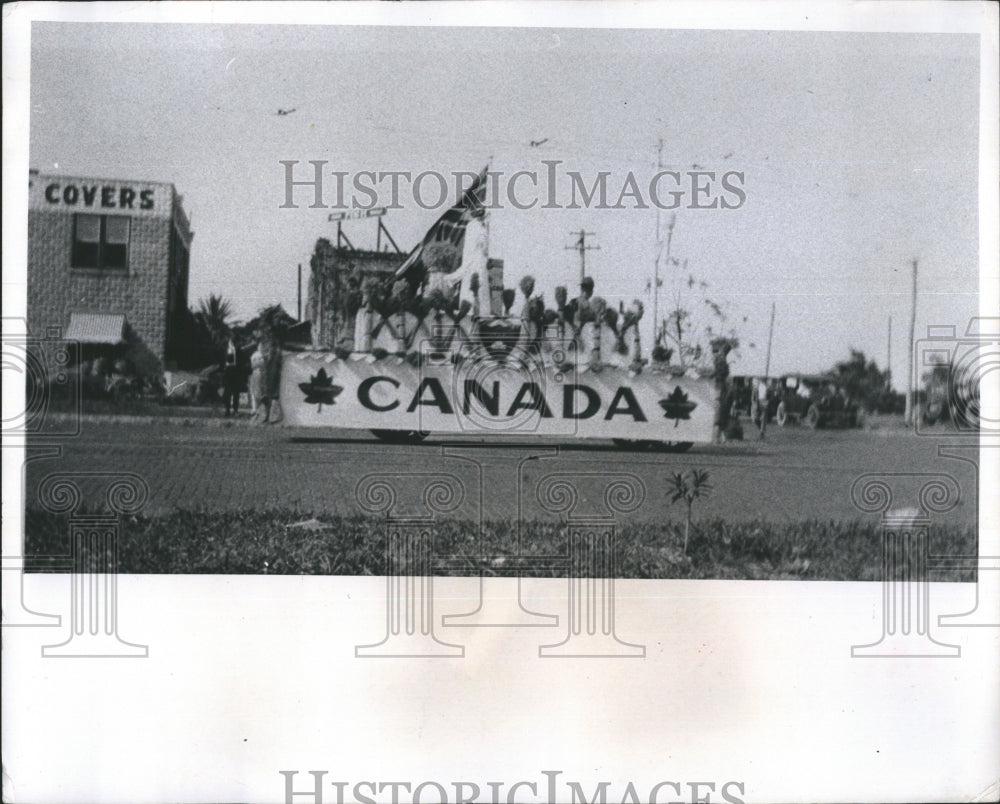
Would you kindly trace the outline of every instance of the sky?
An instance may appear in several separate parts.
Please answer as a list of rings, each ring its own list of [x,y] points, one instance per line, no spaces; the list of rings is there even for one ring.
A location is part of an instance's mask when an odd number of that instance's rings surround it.
[[[919,260],[917,334],[932,324],[964,325],[978,311],[979,41],[974,35],[942,34],[194,25],[35,22],[31,30],[30,165],[44,172],[174,183],[194,227],[189,302],[221,293],[244,320],[272,302],[296,310],[296,265],[306,271],[317,237],[336,237],[326,209],[309,209],[310,191],[295,191],[299,209],[285,209],[285,160],[300,160],[298,179],[311,176],[308,160],[328,160],[328,171],[477,171],[489,161],[497,171],[546,170],[541,160],[557,160],[589,181],[607,170],[614,197],[629,171],[647,185],[660,163],[669,170],[741,171],[746,201],[736,209],[677,209],[669,252],[680,264],[663,267],[662,310],[678,295],[683,305],[704,312],[704,295],[721,305],[742,343],[733,373],[763,372],[772,303],[776,311],[770,373],[824,370],[856,347],[885,367],[890,316],[893,377],[904,377],[913,259]],[[658,225],[656,209],[514,209],[508,204],[490,213],[489,254],[504,259],[508,287],[529,272],[551,305],[555,285],[576,286],[580,270],[570,231],[594,231],[586,262],[598,293],[614,304],[642,299],[650,333],[652,298],[645,290],[654,270]],[[401,194],[403,208],[389,210],[384,222],[403,251],[411,249],[439,214]],[[365,220],[344,225],[355,246],[374,247],[375,226]],[[659,215],[661,238],[670,213]]]

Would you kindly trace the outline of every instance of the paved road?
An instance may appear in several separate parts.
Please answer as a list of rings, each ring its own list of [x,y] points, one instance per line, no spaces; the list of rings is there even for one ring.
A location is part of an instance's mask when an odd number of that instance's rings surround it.
[[[155,515],[173,510],[291,509],[349,515],[363,513],[355,494],[359,481],[373,473],[393,474],[397,497],[396,515],[420,513],[420,506],[411,500],[430,474],[449,474],[461,481],[466,499],[448,515],[473,519],[541,516],[537,492],[538,483],[552,473],[562,473],[579,495],[575,516],[602,513],[603,484],[614,475],[629,474],[640,480],[646,502],[628,517],[638,521],[680,516],[680,509],[671,506],[665,484],[673,472],[696,468],[708,469],[714,487],[710,498],[697,504],[696,517],[784,520],[857,518],[863,516],[850,502],[850,487],[859,475],[870,472],[946,472],[954,476],[964,494],[960,505],[945,517],[952,522],[975,523],[976,473],[968,463],[937,457],[938,441],[895,430],[815,432],[797,428],[769,429],[767,442],[750,441],[718,446],[697,446],[685,454],[628,452],[608,442],[488,445],[473,439],[430,439],[417,446],[383,445],[364,432],[302,431],[271,427],[140,424],[92,420],[84,422],[81,436],[61,442],[62,457],[33,460],[28,463],[26,499],[33,506],[39,481],[52,472],[135,472],[147,480],[151,495],[146,510]],[[908,480],[898,485],[897,505],[914,505],[916,490]]]

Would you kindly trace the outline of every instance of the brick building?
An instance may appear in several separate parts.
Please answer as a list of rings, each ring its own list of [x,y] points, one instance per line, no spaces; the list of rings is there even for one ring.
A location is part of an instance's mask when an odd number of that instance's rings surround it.
[[[193,234],[176,188],[168,183],[90,178],[42,173],[32,169],[29,178],[27,297],[28,326],[30,332],[43,334],[53,327],[59,327],[65,339],[80,341],[87,349],[116,348],[138,362],[137,354],[143,356],[146,370],[156,370],[176,359],[187,300],[190,250]]]

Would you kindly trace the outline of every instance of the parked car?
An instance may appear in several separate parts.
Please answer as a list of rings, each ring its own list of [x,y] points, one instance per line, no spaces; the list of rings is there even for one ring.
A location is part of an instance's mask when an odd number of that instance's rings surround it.
[[[773,399],[769,401],[769,406],[774,403],[774,420],[780,427],[791,421],[800,422],[811,428],[825,427],[858,427],[862,419],[858,404],[852,400],[843,388],[838,387],[834,377],[827,375],[789,375],[782,378]]]

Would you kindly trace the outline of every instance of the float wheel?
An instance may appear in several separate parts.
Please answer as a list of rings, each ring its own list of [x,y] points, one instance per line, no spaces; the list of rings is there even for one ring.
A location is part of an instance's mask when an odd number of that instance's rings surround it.
[[[786,406],[784,402],[780,402],[777,407],[775,415],[775,421],[779,426],[784,427],[788,420],[788,415]]]

